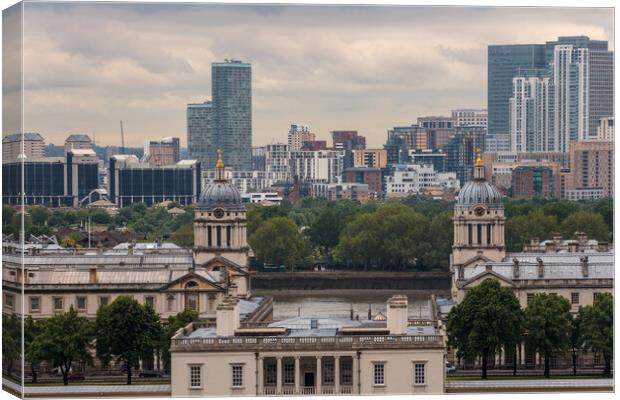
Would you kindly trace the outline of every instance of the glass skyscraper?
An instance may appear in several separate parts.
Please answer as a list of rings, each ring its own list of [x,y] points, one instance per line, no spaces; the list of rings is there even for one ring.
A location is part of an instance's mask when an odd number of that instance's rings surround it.
[[[488,104],[488,132],[491,136],[496,135],[508,135],[510,131],[509,108],[509,100],[513,92],[513,78],[519,75],[520,69],[540,69],[545,68],[545,44],[518,44],[516,45],[494,45],[488,46],[488,94],[487,98]]]
[[[217,158],[216,154],[217,148],[217,144],[214,140],[213,111],[212,102],[208,101],[207,102],[187,105],[187,123],[188,149],[190,158],[198,160],[205,169],[214,168]]]
[[[213,143],[218,147],[222,148],[225,165],[235,170],[251,170],[252,164],[252,124],[251,101],[251,65],[237,60],[226,60],[226,63],[212,63],[212,90],[214,133]],[[206,168],[210,168],[214,163],[208,162]]]

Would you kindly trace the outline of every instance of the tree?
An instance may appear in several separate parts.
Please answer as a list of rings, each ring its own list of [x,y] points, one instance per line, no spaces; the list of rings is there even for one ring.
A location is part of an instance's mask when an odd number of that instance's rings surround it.
[[[452,251],[452,246],[454,234],[452,217],[451,212],[447,211],[436,215],[432,218],[429,229],[429,239],[432,245],[427,257],[425,258],[431,267],[440,268],[447,271],[449,264],[449,256]]]
[[[164,368],[169,370],[170,366],[170,354],[169,350],[171,345],[171,339],[178,330],[188,325],[189,323],[198,321],[198,314],[196,311],[189,309],[185,309],[185,310],[175,315],[168,318],[168,323],[165,329],[161,349],[163,354]]]
[[[141,305],[133,298],[126,296],[119,296],[111,304],[100,307],[97,313],[96,323],[97,355],[104,363],[108,363],[112,356],[117,356],[125,363],[127,370],[127,384],[131,385],[132,375],[132,368],[137,366],[139,359],[153,353],[161,342],[162,332],[158,317],[151,307]]]
[[[477,355],[482,357],[482,379],[487,379],[487,367],[488,357],[491,356],[505,344],[518,342],[522,331],[523,315],[518,301],[510,288],[501,287],[498,281],[494,279],[486,279],[481,284],[467,292],[464,299],[450,311],[447,322],[448,344],[457,348],[457,355],[461,358],[472,361]]]
[[[28,362],[29,361],[33,384],[37,382],[37,369],[41,361],[43,361],[43,354],[42,349],[37,346],[41,343],[36,343],[35,340],[41,333],[42,329],[43,321],[36,321],[29,315],[24,321],[24,337],[25,357]]]
[[[3,314],[2,317],[2,351],[3,363],[6,368],[8,376],[11,377],[13,369],[14,361],[19,358],[21,351],[21,319],[14,314],[9,315]]]
[[[329,257],[333,249],[338,245],[341,232],[354,215],[356,209],[353,204],[338,203],[326,206],[320,209],[319,213],[314,222],[311,224],[307,234],[311,242],[319,251],[323,257]]]
[[[610,237],[610,233],[605,222],[600,214],[584,211],[578,211],[567,217],[561,224],[561,230],[565,238],[573,237],[574,233],[578,231],[586,233],[589,237],[601,241],[609,241]]]
[[[506,224],[506,243],[508,251],[521,251],[523,248],[523,244],[529,242],[532,238],[537,237],[542,240],[549,238],[553,235],[552,229],[556,229],[557,223],[556,217],[552,215],[545,215],[540,208],[530,212],[526,215],[520,215],[507,219]]]
[[[277,217],[266,220],[250,237],[249,242],[257,257],[261,262],[272,263],[278,266],[283,264],[290,267],[300,264],[305,254],[306,247],[298,228],[290,218],[286,217]]]
[[[548,378],[550,375],[550,361],[553,353],[567,348],[570,341],[569,335],[571,330],[572,318],[570,312],[570,304],[568,300],[560,296],[553,294],[540,293],[535,295],[525,310],[525,329],[526,333],[525,338],[526,344],[530,349],[539,353],[544,357],[544,376]]]
[[[586,306],[580,309],[580,314],[582,322],[582,326],[584,344],[586,348],[592,351],[602,353],[605,361],[604,375],[611,376],[611,360],[613,353],[613,297],[611,293],[604,293],[594,299],[593,305]]]
[[[571,322],[570,339],[570,347],[572,354],[572,361],[573,375],[577,375],[577,354],[579,350],[583,347],[583,335],[581,326],[582,318],[581,312],[576,317],[572,318]]]
[[[184,247],[192,247],[194,243],[194,229],[192,223],[180,226],[177,230],[172,233],[171,237],[171,241],[179,246]]]
[[[34,206],[30,207],[28,211],[31,217],[33,225],[41,226],[44,225],[47,221],[49,214],[47,207],[42,206]]]
[[[48,319],[43,323],[40,334],[35,337],[31,344],[38,352],[37,356],[42,360],[50,362],[54,367],[58,367],[63,377],[63,384],[68,386],[68,375],[75,363],[88,363],[92,362],[92,357],[90,353],[91,344],[94,337],[93,332],[93,325],[86,318],[79,316],[72,306],[68,312],[56,315]]]

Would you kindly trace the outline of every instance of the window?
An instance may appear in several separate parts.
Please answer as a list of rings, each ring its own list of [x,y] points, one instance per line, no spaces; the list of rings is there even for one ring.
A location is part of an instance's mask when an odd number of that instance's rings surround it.
[[[155,307],[155,297],[153,296],[145,296],[145,304],[151,308],[152,309],[156,308]]]
[[[110,298],[107,296],[102,296],[100,297],[99,298],[99,305],[101,306],[105,306],[109,304],[109,302]]]
[[[197,294],[189,293],[191,294],[186,294],[186,309],[195,310],[193,311],[198,311],[198,296]]]
[[[174,311],[175,300],[175,296],[173,295],[168,295],[166,301],[167,299],[166,306],[166,311],[170,312]]]
[[[232,368],[232,385],[234,388],[238,388],[243,387],[243,366],[241,365],[233,365]]]
[[[571,294],[571,304],[579,304],[579,292],[574,292],[572,293]]]
[[[5,306],[9,308],[13,308],[14,306],[14,295],[12,294],[8,294],[8,293],[4,295],[5,302]]]
[[[353,381],[353,376],[352,363],[350,362],[344,362],[342,363],[341,364],[341,384],[344,385],[352,385]]]
[[[265,380],[266,385],[276,385],[276,378],[277,380],[276,371],[276,364],[271,363],[273,364],[267,364],[266,367]]]
[[[201,366],[192,365],[191,367],[190,365],[190,388],[201,388]]]
[[[529,305],[534,298],[534,294],[532,293],[527,293],[527,304]]]
[[[283,381],[284,384],[294,384],[294,363],[289,362],[285,362],[283,366],[283,370],[284,374]]]
[[[86,310],[87,306],[87,298],[82,296],[78,296],[76,299],[76,306],[77,310],[82,310],[80,311]]]
[[[383,363],[377,363],[373,364],[373,381],[375,386],[381,386],[385,385],[385,364]]]
[[[30,297],[30,312],[40,312],[40,297]]]
[[[64,308],[64,302],[62,297],[54,297],[53,300],[54,311],[62,311]]]
[[[333,385],[334,383],[334,364],[330,362],[326,362],[323,366],[323,384],[328,385]]]
[[[417,385],[422,385],[426,384],[425,377],[425,368],[426,364],[424,363],[414,363],[414,384]]]

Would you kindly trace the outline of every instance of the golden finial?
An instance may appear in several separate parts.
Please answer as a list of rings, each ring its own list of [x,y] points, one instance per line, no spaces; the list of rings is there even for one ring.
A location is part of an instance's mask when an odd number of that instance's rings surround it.
[[[222,149],[218,147],[217,151],[218,157],[217,163],[216,164],[216,168],[219,169],[223,169],[224,167],[224,163],[222,159]]]
[[[481,152],[480,148],[476,148],[476,158],[475,165],[476,167],[480,167],[484,166],[483,163],[481,156]]]

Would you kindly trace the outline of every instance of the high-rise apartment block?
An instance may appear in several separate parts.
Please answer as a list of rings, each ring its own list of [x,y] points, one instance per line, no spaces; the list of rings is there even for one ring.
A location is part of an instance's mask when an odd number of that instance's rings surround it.
[[[320,151],[290,151],[290,170],[292,175],[297,177],[302,184],[326,183],[337,183],[341,177],[343,171],[344,151],[334,150],[324,150]]]
[[[145,142],[144,147],[144,154],[141,160],[142,162],[146,162],[154,166],[159,166],[172,165],[178,163],[180,160],[180,139],[178,138],[168,137],[157,141],[150,140]]]
[[[454,122],[454,127],[472,126],[479,127],[488,128],[488,113],[486,109],[458,109],[456,110],[452,110],[452,119]]]
[[[614,193],[613,168],[614,170],[614,152],[613,141],[599,141],[591,140],[572,143],[569,148],[570,160],[569,165],[571,170],[565,177],[564,197],[571,199],[585,198],[577,193],[586,191],[590,192],[594,189],[600,189],[600,197],[612,197]]]
[[[354,158],[354,167],[365,167],[384,168],[387,163],[387,151],[384,149],[365,149],[363,150],[353,150]]]
[[[366,137],[358,135],[358,131],[350,131],[340,130],[338,131],[331,131],[331,134],[333,142],[332,146],[334,150],[345,150],[366,149]]]
[[[554,176],[554,171],[549,166],[518,166],[512,170],[511,177],[512,181],[510,194],[514,198],[532,199],[533,198],[544,198],[546,199],[558,197],[556,187],[558,181],[557,176]]]
[[[64,146],[64,154],[67,155],[70,150],[77,149],[93,149],[93,143],[91,139],[88,135],[84,134],[72,134],[66,138]]]
[[[418,117],[417,122],[417,126],[424,128],[453,128],[455,120],[451,117],[441,116],[427,116],[425,117]]]
[[[607,118],[601,118],[599,125],[597,129],[597,139],[602,140],[609,141],[613,141],[614,135],[614,119],[612,116]]]
[[[212,95],[215,144],[223,150],[224,164],[235,170],[251,170],[252,131],[251,64],[242,62],[238,60],[226,60],[224,63],[212,63]]]
[[[513,79],[513,94],[510,100],[510,151],[517,152],[546,151],[554,148],[550,133],[552,125],[552,109],[553,99],[549,92],[552,87],[550,78],[546,76],[544,70],[530,70]]]
[[[18,133],[5,136],[2,141],[2,162],[13,162],[19,159],[22,154],[27,158],[40,158],[45,156],[45,142],[43,137],[37,133],[25,132],[27,133]]]
[[[374,167],[354,167],[352,168],[347,168],[343,175],[343,181],[347,183],[356,183],[368,185],[368,190],[375,195],[382,192],[383,182],[381,169]]]
[[[293,151],[301,150],[305,142],[315,141],[316,138],[314,133],[311,132],[308,125],[298,124],[292,124],[288,133],[288,144]]]
[[[214,166],[217,159],[217,144],[215,141],[214,126],[213,105],[211,101],[207,101],[202,103],[187,104],[187,123],[188,149],[190,158],[198,160],[204,166]]]

